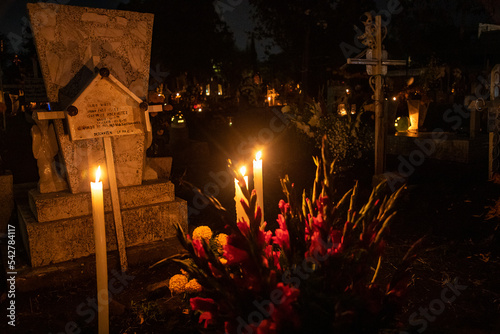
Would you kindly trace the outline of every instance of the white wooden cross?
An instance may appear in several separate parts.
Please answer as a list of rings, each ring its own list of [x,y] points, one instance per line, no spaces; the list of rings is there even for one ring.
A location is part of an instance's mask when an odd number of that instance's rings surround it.
[[[375,175],[379,175],[383,173],[385,168],[385,135],[386,133],[383,109],[382,75],[385,75],[388,65],[405,65],[408,63],[404,60],[387,60],[383,59],[382,42],[382,30],[381,15],[375,17],[375,26],[370,28],[375,28],[375,42],[372,48],[372,59],[366,59],[348,58],[346,63],[351,64],[367,65],[367,72],[373,76],[369,79],[375,78],[375,86],[374,90],[375,96],[374,100],[375,102]]]

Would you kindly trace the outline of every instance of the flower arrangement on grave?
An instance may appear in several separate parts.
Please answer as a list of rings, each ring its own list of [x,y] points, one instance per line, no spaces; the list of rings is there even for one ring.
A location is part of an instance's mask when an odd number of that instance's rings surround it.
[[[282,108],[282,112],[289,115],[298,131],[313,141],[316,146],[320,148],[322,144],[322,138],[326,136],[328,143],[329,152],[336,161],[335,168],[339,171],[347,170],[358,165],[366,166],[366,162],[371,162],[374,148],[374,132],[373,127],[367,119],[370,116],[364,111],[359,111],[353,114],[348,110],[343,114],[328,112],[325,103],[312,101],[304,103],[302,107],[296,104],[291,104]]]
[[[233,171],[238,180],[245,198],[241,203],[247,215],[246,219],[228,223],[225,235],[197,238],[184,232],[178,226],[178,236],[183,246],[189,253],[191,257],[177,260],[203,288],[197,296],[190,299],[191,309],[199,315],[199,322],[205,327],[228,333],[302,333],[325,332],[354,333],[375,333],[389,323],[408,286],[411,275],[409,269],[414,256],[413,247],[402,260],[401,264],[388,280],[387,272],[380,276],[385,246],[384,236],[396,214],[396,205],[404,188],[390,194],[385,183],[379,184],[372,192],[366,203],[362,205],[357,184],[341,198],[335,194],[335,185],[331,183],[333,165],[326,162],[323,149],[323,159],[316,158],[317,171],[311,194],[307,197],[305,191],[300,198],[287,176],[281,182],[286,199],[279,202],[280,213],[277,219],[278,227],[274,230],[268,229],[265,222],[261,224],[261,210],[256,204],[256,192],[247,190],[243,178]],[[216,199],[210,198],[214,203],[218,203]]]

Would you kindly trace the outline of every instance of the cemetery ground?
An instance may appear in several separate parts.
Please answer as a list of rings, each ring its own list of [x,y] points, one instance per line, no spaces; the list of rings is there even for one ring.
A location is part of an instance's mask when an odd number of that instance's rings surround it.
[[[410,288],[395,323],[384,333],[500,333],[500,184],[486,180],[486,166],[481,166],[483,173],[464,165],[433,161],[429,159],[410,176],[397,219],[392,224],[387,241],[388,247],[381,276],[385,280],[410,246],[421,237],[425,238],[414,266]],[[177,196],[185,199],[192,208],[189,215],[190,230],[199,225],[207,225],[219,232],[222,227],[214,209],[197,207],[193,202],[193,193],[182,185],[182,179],[202,189],[211,182],[217,185],[217,198],[229,211],[234,212],[234,183],[215,182],[214,176],[226,170],[226,159],[251,161],[252,152],[247,152],[238,143],[248,142],[248,146],[267,143],[264,159],[265,217],[268,222],[275,221],[278,211],[278,200],[283,198],[278,177],[288,174],[298,189],[309,189],[314,175],[314,165],[310,155],[319,153],[290,128],[273,132],[271,137],[259,139],[259,131],[267,128],[275,115],[268,109],[241,111],[233,117],[233,126],[229,128],[223,117],[202,120],[187,119],[191,140],[208,143],[209,155],[198,152],[175,151],[172,180],[176,186]],[[189,312],[189,299],[184,294],[172,296],[166,284],[171,276],[181,271],[175,263],[167,262],[151,267],[152,261],[131,266],[126,276],[120,276],[110,306],[110,332],[115,333],[211,333],[197,326],[196,316]],[[96,294],[96,286],[93,276],[67,280],[63,277],[41,288],[29,291],[19,291],[16,296],[17,319],[15,333],[97,333],[97,322],[92,304]],[[9,120],[7,132],[3,137],[7,168],[13,170],[15,183],[36,182],[36,163],[31,154],[30,125],[22,113]],[[351,187],[354,178],[358,179],[365,195],[369,193],[372,169],[338,181],[342,192]],[[388,156],[388,167],[397,166],[397,157]],[[91,258],[75,262],[82,266],[93,266]],[[13,330],[2,321],[0,331]],[[120,269],[117,265],[109,268],[110,279],[114,275],[112,269]],[[7,305],[3,294],[1,308],[5,311]],[[5,279],[1,279],[2,289],[6,290]]]

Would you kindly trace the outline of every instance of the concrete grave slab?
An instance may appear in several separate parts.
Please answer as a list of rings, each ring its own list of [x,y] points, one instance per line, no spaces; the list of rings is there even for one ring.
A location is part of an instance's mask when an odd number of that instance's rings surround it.
[[[62,219],[75,218],[92,214],[91,201],[90,193],[71,194],[69,191],[56,193],[42,194],[37,189],[33,189],[28,192],[29,200],[29,205],[36,220],[40,223]],[[174,186],[171,182],[160,182],[155,180],[146,182],[140,186],[134,186],[119,188],[120,206],[122,210],[140,206],[144,206],[166,202],[175,201]],[[104,190],[104,206],[105,212],[112,212],[112,207],[109,190]]]
[[[26,203],[17,205],[19,220],[23,234],[24,243],[30,258],[32,267],[38,267],[85,257],[94,253],[94,243],[92,215],[81,216],[77,218],[63,219],[41,223],[36,220],[31,211],[29,205]],[[179,224],[187,231],[187,202],[181,199],[175,199],[174,201],[148,205],[122,210],[122,216],[126,248],[172,238],[176,236],[175,224]],[[117,250],[117,243],[113,223],[113,212],[105,212],[107,251]]]

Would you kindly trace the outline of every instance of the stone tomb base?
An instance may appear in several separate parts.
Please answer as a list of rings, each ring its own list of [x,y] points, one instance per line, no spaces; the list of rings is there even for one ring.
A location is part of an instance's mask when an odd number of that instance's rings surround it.
[[[39,193],[35,188],[28,192],[28,203],[18,203],[18,209],[20,228],[23,239],[32,267],[37,267],[85,257],[94,253],[94,234],[90,193],[71,194],[69,191],[56,193],[44,194]],[[119,188],[119,195],[126,247],[149,244],[158,241],[176,237],[175,224],[179,224],[187,231],[187,202],[175,197],[173,184],[168,181],[150,181],[138,186]],[[110,194],[109,190],[104,190],[104,199],[106,228],[107,250],[112,251],[117,249],[117,243]]]
[[[457,135],[453,133],[441,132],[400,132],[392,136],[387,136],[387,142],[386,153],[393,155],[400,155],[408,157],[415,155],[411,159],[418,159],[423,156],[426,159],[432,159],[457,163],[472,164],[483,161],[488,160],[488,136],[478,136],[474,139]]]

